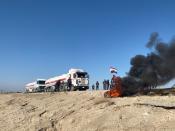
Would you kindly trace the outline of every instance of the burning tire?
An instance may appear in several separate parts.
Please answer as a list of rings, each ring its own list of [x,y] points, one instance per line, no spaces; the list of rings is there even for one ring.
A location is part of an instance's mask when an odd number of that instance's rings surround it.
[[[109,96],[109,91],[108,91],[104,93],[104,97],[107,98],[111,98],[110,94]]]

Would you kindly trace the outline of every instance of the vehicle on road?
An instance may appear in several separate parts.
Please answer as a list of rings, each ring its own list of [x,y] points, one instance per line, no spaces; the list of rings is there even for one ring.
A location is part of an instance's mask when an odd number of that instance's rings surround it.
[[[43,92],[45,89],[45,81],[47,80],[43,79],[37,79],[37,80],[31,83],[26,84],[25,88],[26,90],[26,92]]]
[[[78,90],[85,90],[89,89],[89,76],[87,72],[82,69],[70,69],[67,74],[60,75],[55,77],[49,78],[50,79],[46,80],[45,87],[45,91],[67,91],[68,89],[68,79],[71,79],[71,89],[69,89],[73,91]]]

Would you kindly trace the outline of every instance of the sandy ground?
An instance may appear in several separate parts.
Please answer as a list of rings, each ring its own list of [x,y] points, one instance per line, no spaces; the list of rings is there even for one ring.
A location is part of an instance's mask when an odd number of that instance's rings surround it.
[[[108,99],[103,98],[103,91],[84,91],[86,92],[50,93],[13,94],[0,94],[0,130],[3,131],[171,131],[175,130],[175,96],[144,96],[128,97]]]

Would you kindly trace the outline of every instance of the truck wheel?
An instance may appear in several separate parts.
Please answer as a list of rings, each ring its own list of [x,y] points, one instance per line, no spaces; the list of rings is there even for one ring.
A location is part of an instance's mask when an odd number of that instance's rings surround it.
[[[70,91],[74,91],[74,87],[72,87],[74,86],[70,87]]]
[[[62,83],[59,87],[59,92],[65,91],[64,90],[64,85]]]
[[[86,89],[86,87],[82,88],[84,87],[79,87],[79,91],[85,91]]]

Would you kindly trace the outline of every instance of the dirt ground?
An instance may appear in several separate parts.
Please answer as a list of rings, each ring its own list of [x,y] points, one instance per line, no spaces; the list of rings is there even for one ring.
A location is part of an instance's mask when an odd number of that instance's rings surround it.
[[[3,131],[175,131],[175,96],[137,96],[133,97],[111,98],[103,98],[103,91],[87,91],[83,92],[75,91],[77,92],[47,93],[36,93],[24,94],[20,93],[16,94],[0,94],[0,130]]]

